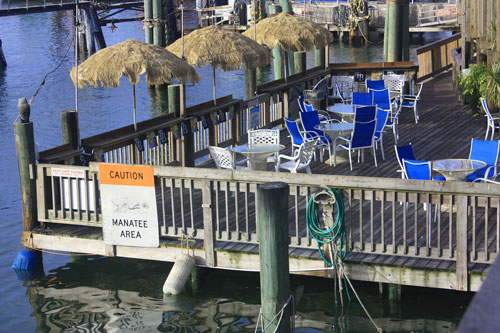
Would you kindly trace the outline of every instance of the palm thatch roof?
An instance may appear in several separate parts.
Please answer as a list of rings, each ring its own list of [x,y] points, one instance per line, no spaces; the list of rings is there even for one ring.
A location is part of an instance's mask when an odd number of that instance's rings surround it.
[[[291,15],[285,12],[283,12],[278,15],[261,20],[256,26],[256,41],[272,49],[278,45],[288,51],[308,51],[315,48],[319,49],[324,47],[329,43],[333,41],[333,37],[326,28],[304,17]],[[253,39],[254,37],[254,27],[251,27],[242,34]]]
[[[238,32],[217,26],[211,26],[195,30],[184,37],[184,57],[188,63],[199,67],[209,65],[214,68],[219,68],[225,71],[235,70],[241,68],[242,64],[248,69],[265,66],[268,65],[272,57],[267,49],[251,39],[244,36]],[[182,50],[182,39],[178,39],[166,49],[180,57]]]
[[[83,88],[89,84],[97,87],[101,86],[106,87],[119,87],[121,75],[125,75],[129,79],[131,84],[134,85],[138,83],[141,75],[146,72],[146,80],[149,85],[156,85],[172,83],[172,78],[175,78],[182,84],[189,80],[192,84],[198,82],[200,78],[194,68],[178,57],[169,52],[162,47],[144,43],[131,39],[127,40],[99,51],[90,57],[78,66],[78,87]],[[75,85],[75,67],[73,67],[70,75]]]

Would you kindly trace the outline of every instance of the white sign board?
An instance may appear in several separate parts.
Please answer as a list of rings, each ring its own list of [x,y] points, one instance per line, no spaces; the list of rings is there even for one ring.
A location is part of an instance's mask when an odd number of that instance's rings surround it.
[[[259,106],[255,106],[250,109],[250,128],[257,128],[260,124],[260,106],[258,105]]]
[[[159,247],[159,240],[158,221],[154,180],[153,168],[148,166],[136,166],[101,163],[99,167],[101,202],[103,221],[103,236],[105,244],[146,247]]]

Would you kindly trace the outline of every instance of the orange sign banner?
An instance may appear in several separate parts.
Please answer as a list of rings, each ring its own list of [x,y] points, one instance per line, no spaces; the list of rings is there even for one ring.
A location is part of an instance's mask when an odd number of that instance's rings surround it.
[[[152,167],[148,166],[123,165],[119,164],[107,164],[103,163],[99,165],[100,184],[115,185],[141,186],[146,187],[154,187],[154,172]]]

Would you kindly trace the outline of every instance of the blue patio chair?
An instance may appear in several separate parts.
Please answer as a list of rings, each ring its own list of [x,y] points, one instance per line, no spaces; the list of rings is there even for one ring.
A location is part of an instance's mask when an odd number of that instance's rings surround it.
[[[434,180],[439,181],[444,181],[446,180],[444,176],[437,176],[431,177],[432,173],[431,161],[412,160],[406,159],[402,159],[403,169],[404,174],[406,179]]]
[[[411,143],[409,143],[405,145],[394,145],[395,149],[395,151],[399,166],[400,166],[400,170],[397,170],[397,172],[400,172],[403,179],[405,178],[404,168],[402,160],[404,159],[407,160],[416,160],[415,153],[414,155],[413,147]]]
[[[389,112],[384,110],[379,109],[376,113],[377,124],[374,136],[374,140],[375,142],[376,148],[378,147],[378,143],[380,143],[382,157],[385,161],[385,157],[383,143],[383,131],[388,119],[388,116]]]
[[[486,102],[485,98],[482,97],[480,98],[483,109],[485,111],[485,115],[487,118],[487,129],[485,137],[485,141],[486,139],[487,141],[490,128],[491,128],[491,140],[493,140],[494,136],[495,129],[499,129],[499,125],[498,122],[499,118],[497,117],[493,117],[490,112]]]
[[[372,106],[356,106],[355,111],[355,115],[354,117],[355,121],[360,122],[367,122],[372,120],[376,118],[377,110],[376,106],[370,105]]]
[[[373,105],[373,97],[371,93],[370,92],[366,93],[363,93],[355,92],[353,93],[352,94],[352,105],[356,105],[367,106]]]
[[[375,119],[368,122],[355,122],[353,131],[350,139],[342,137],[337,137],[334,142],[334,164],[336,167],[336,148],[339,147],[348,150],[349,154],[350,166],[351,171],[352,169],[352,152],[356,150],[358,151],[358,163],[359,161],[360,152],[361,152],[362,160],[363,162],[363,156],[362,151],[366,148],[371,148],[374,157],[375,167],[377,167],[377,163],[375,149],[374,135],[376,127],[377,120]],[[337,144],[337,141],[345,141],[345,144]]]
[[[306,132],[300,130],[298,124],[297,120],[293,120],[289,118],[285,118],[285,125],[290,135],[289,137],[290,137],[292,145],[292,155],[294,155],[295,151],[295,149],[300,147],[305,141],[308,141]],[[312,135],[314,136],[316,135],[315,131]]]
[[[382,90],[371,90],[373,97],[373,104],[377,106],[379,110],[383,110],[389,112],[387,121],[386,126],[392,128],[394,136],[394,140],[396,143],[399,138],[399,134],[397,129],[399,114],[401,110],[401,107],[396,108],[393,112],[392,103],[390,99],[389,89],[384,89]]]
[[[331,159],[331,138],[326,136],[322,131],[315,129],[315,126],[320,124],[319,116],[317,111],[312,111],[308,112],[300,112],[301,121],[303,128],[306,133],[306,138],[309,140],[313,140],[320,139],[317,145],[317,147],[321,149],[320,156],[320,161],[323,162],[323,155],[325,150],[328,150],[330,162],[330,166],[332,164]]]
[[[472,138],[471,141],[471,147],[469,155],[469,159],[482,161],[486,163],[486,166],[468,175],[465,180],[467,182],[475,181],[477,179],[487,179],[492,177],[496,175],[497,171],[496,165],[497,165],[499,150],[500,152],[500,141],[481,140]]]
[[[402,159],[403,170],[406,178],[407,179],[434,180],[445,181],[445,177],[441,176],[436,176],[431,178],[432,173],[431,162],[429,161],[412,160]],[[435,209],[434,223],[436,221],[438,212],[438,207],[436,204]],[[431,234],[430,230],[431,226],[429,224],[429,242],[431,241],[430,234]],[[424,210],[427,210],[427,203],[423,203]],[[429,212],[429,218],[433,218],[430,215],[430,209]],[[408,206],[408,202],[406,208],[406,210]]]
[[[378,90],[385,89],[385,85],[384,80],[365,80],[366,88],[369,92],[370,89],[374,89]]]
[[[306,102],[305,101],[303,96],[299,96],[298,99],[299,108],[301,112],[304,112],[315,111],[314,107]],[[320,121],[323,122],[331,122],[332,120],[329,113],[325,111],[319,110],[315,110],[319,112]]]

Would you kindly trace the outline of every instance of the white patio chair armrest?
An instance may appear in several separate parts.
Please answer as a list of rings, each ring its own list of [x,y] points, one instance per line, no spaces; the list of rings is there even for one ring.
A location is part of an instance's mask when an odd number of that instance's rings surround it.
[[[304,135],[304,139],[310,141],[314,140],[320,137],[320,136],[317,132],[311,131],[303,131]]]
[[[337,148],[337,140],[343,140],[347,142],[347,143],[351,140],[343,137],[336,137],[334,141],[334,150],[336,146]]]

